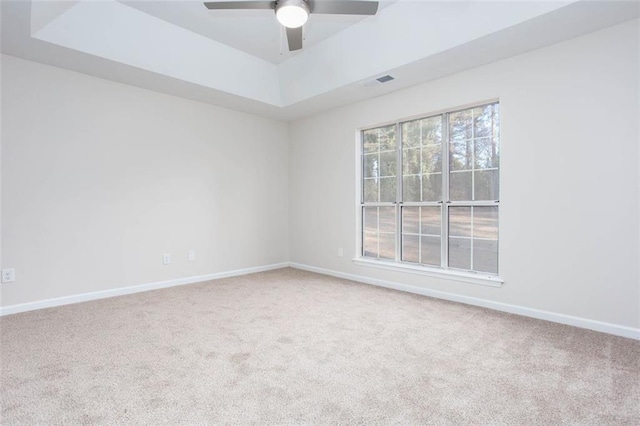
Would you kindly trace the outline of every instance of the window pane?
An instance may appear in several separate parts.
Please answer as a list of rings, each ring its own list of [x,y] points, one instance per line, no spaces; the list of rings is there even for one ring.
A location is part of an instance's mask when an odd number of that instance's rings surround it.
[[[419,234],[420,230],[420,207],[402,207],[402,232],[404,233]]]
[[[497,275],[498,261],[498,207],[476,206],[478,207],[449,207],[449,214],[450,223],[449,228],[450,237],[449,242],[449,267],[493,273]]]
[[[499,145],[499,108],[497,104],[491,104],[449,114],[450,138],[449,142],[450,196],[451,201],[498,200],[500,152]],[[473,174],[457,173],[463,170],[474,170]]]
[[[467,238],[463,238],[449,237],[449,267],[467,270],[471,270],[471,239]]]
[[[453,237],[471,237],[471,207],[449,207],[449,235]]]
[[[472,191],[472,171],[465,171],[461,172],[456,172],[450,173],[450,199],[454,201],[471,201]]]
[[[468,140],[456,141],[452,140],[450,144],[450,170],[467,170],[473,168],[472,153],[473,144],[472,140]]]
[[[473,269],[477,271],[487,272],[497,274],[498,270],[498,207],[473,207]]]
[[[498,237],[498,207],[473,207],[473,234],[474,238],[492,239],[497,241]]]
[[[426,236],[421,236],[421,263],[436,266],[441,266],[441,241],[440,237]]]
[[[482,138],[480,139],[476,139],[474,143],[475,155],[475,169],[497,168],[499,165],[499,147],[496,139],[488,138]]]
[[[474,118],[474,137],[477,138],[484,137],[488,137],[492,136],[493,124],[493,105],[487,105],[479,107],[473,109],[472,114]]]
[[[367,130],[363,132],[363,153],[373,153],[379,151],[378,144],[378,132],[376,128],[371,130]]]
[[[396,126],[394,125],[396,124],[384,127],[378,129],[379,133],[378,138],[380,151],[391,150],[396,150]]]
[[[380,167],[379,176],[384,177],[392,176],[396,176],[396,164],[397,156],[395,151],[380,152]]]
[[[442,174],[438,173],[434,174],[423,175],[422,180],[423,183],[422,188],[422,201],[442,201]]]
[[[386,178],[380,178],[380,202],[391,202],[396,201],[396,177],[388,177]]]
[[[379,233],[379,257],[387,259],[395,259],[395,234]]]
[[[365,231],[363,234],[363,256],[372,257],[378,257],[378,241],[376,232],[371,232]]]
[[[395,207],[363,207],[363,256],[395,259],[395,232],[396,228],[395,213]]]
[[[472,138],[473,125],[471,109],[452,113],[449,116],[449,128],[450,140],[460,141]]]
[[[482,171],[474,171],[474,200],[499,200],[499,177],[498,170],[484,170]]]
[[[403,201],[408,202],[431,201],[442,201],[442,149],[441,138],[442,116],[437,116],[411,122],[403,123],[403,129],[407,132],[405,139],[409,146],[403,150]]]
[[[363,171],[364,177],[375,177],[375,178],[379,177],[379,171],[378,154],[377,153],[373,154],[365,154],[364,157]]]
[[[412,175],[420,173],[420,156],[421,152],[420,148],[411,148],[403,150],[403,175]]]
[[[406,122],[402,124],[403,147],[407,148],[410,147],[418,147],[420,144],[420,135],[421,131],[420,126],[420,120],[413,120],[415,121]]]
[[[430,145],[422,148],[422,173],[428,173],[441,172],[442,168],[442,150],[441,145]]]
[[[442,115],[423,119],[402,123],[403,137],[403,145],[405,148],[437,144],[441,143],[442,125]]]
[[[473,270],[478,271],[487,272],[497,274],[498,270],[498,240],[489,240],[473,239]]]
[[[367,130],[363,132],[363,153],[371,153],[388,150],[395,150],[396,146],[396,125],[390,125],[388,126]]]
[[[422,145],[427,145],[440,144],[442,141],[442,116],[437,116],[431,117],[421,120],[422,132]]]
[[[438,207],[421,207],[421,234],[428,234],[437,236],[441,235],[441,209],[438,205]]]
[[[403,234],[402,238],[403,244],[402,260],[436,266],[441,266],[441,206],[429,206],[427,207],[403,207]],[[422,236],[411,235],[419,232]]]
[[[408,202],[413,202],[420,201],[420,176],[416,175],[417,176],[405,176],[403,179],[403,201]]]
[[[378,180],[380,179],[376,179],[370,178],[372,179],[364,179],[364,189],[363,187],[364,194],[364,202],[377,202],[379,197],[378,196]]]
[[[380,232],[384,232],[395,233],[396,226],[395,213],[395,207],[379,207],[379,228]]]
[[[363,226],[365,231],[370,232],[377,232],[378,226],[378,207],[363,207]]]
[[[404,176],[402,184],[402,199],[407,202],[420,201],[420,176]]]
[[[402,260],[404,261],[418,263],[420,262],[419,255],[419,236],[415,235],[402,235]]]

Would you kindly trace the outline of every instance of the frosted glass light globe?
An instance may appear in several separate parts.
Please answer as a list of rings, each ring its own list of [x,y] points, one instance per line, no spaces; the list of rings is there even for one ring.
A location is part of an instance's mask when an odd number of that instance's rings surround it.
[[[277,8],[276,12],[277,20],[284,26],[290,28],[298,28],[305,24],[309,15],[308,7],[304,1],[293,1],[287,2],[283,1],[283,5]]]

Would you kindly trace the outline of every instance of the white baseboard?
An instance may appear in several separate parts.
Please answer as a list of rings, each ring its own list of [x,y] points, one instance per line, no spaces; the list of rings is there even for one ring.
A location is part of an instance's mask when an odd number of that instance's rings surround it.
[[[434,290],[390,281],[376,279],[358,275],[345,273],[313,266],[292,262],[288,265],[294,268],[378,286],[427,296],[491,309],[524,316],[592,330],[633,339],[640,340],[640,329],[578,317],[509,304],[451,293]]]
[[[578,327],[633,339],[640,340],[640,329],[578,317],[514,305],[452,293],[445,292],[389,281],[376,279],[293,262],[284,262],[275,264],[170,280],[74,295],[26,303],[0,307],[0,316],[82,302],[189,284],[289,267],[332,276],[368,284],[476,306],[484,307],[495,310]]]
[[[284,262],[285,263],[274,264],[209,274],[138,285],[93,292],[79,294],[31,302],[0,307],[0,316],[70,304],[136,293],[181,285],[197,283],[212,280],[266,271],[288,267],[290,263]]]

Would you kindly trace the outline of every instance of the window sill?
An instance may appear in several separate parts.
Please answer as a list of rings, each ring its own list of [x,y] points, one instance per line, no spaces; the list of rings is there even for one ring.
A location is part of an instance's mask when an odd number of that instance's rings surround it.
[[[413,265],[369,259],[360,257],[353,259],[354,264],[361,266],[371,267],[399,272],[410,273],[419,275],[452,280],[495,287],[501,287],[504,281],[499,277],[481,273],[477,273],[449,270],[444,270],[422,266]]]

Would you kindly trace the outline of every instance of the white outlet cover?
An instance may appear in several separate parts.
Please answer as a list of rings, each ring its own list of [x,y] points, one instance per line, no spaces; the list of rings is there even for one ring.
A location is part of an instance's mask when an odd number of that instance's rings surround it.
[[[14,282],[15,280],[15,270],[14,268],[11,268],[7,269],[3,269],[1,272],[2,279],[2,283],[7,283]]]
[[[163,264],[166,265],[170,264],[170,259],[171,261],[170,254],[164,254],[163,257]]]
[[[195,250],[189,250],[188,253],[188,260],[191,261],[195,260]]]

